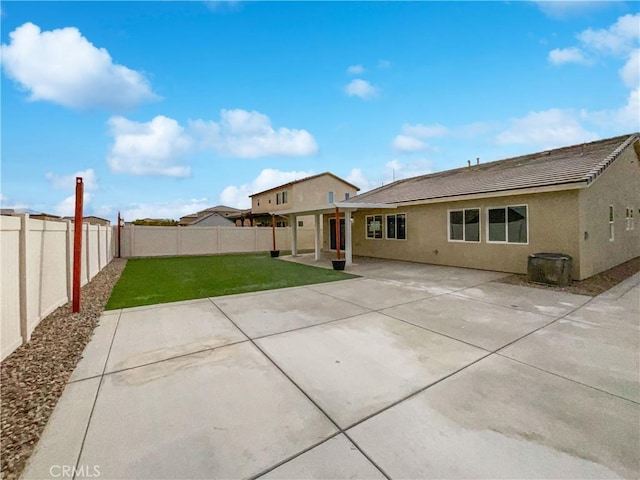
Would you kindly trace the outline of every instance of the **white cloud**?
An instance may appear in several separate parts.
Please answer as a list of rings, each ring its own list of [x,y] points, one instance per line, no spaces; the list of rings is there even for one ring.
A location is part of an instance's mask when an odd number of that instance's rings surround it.
[[[406,124],[402,125],[402,134],[396,136],[392,142],[392,146],[397,152],[404,153],[412,153],[426,150],[430,148],[428,144],[421,139],[440,137],[448,134],[450,129],[438,124],[432,125],[414,124],[416,125]]]
[[[275,169],[263,169],[257,177],[249,183],[237,186],[233,185],[227,186],[222,192],[220,196],[221,203],[233,207],[246,209],[251,207],[251,202],[249,195],[257,193],[277,186],[286,183],[313,175],[315,173],[308,171],[282,171]]]
[[[2,208],[18,210],[24,210],[28,208],[28,204],[21,202],[17,202],[12,200],[4,194],[0,193],[0,205]]]
[[[114,139],[107,161],[112,171],[118,173],[127,173],[135,175],[157,175],[175,177],[184,177],[190,175],[190,168],[181,164],[184,158],[191,148],[193,142],[176,120],[162,116],[156,116],[152,121],[140,123],[119,116],[110,118],[108,122]]]
[[[350,171],[350,173],[346,176],[345,180],[350,183],[360,188],[358,195],[381,185],[372,181],[368,178],[360,168],[355,168]]]
[[[614,127],[625,132],[640,131],[640,116],[638,112],[640,112],[640,86],[632,91],[628,95],[626,104],[619,108],[592,112],[584,111],[582,115],[584,119],[604,127]]]
[[[46,173],[45,178],[50,181],[51,185],[54,189],[71,190],[75,190],[76,181],[76,177],[82,177],[83,180],[84,190],[96,190],[98,187],[98,180],[94,170],[90,168],[85,170],[76,172],[69,175],[57,175],[51,172]]]
[[[386,69],[391,67],[391,62],[387,60],[381,59],[378,63],[378,68],[382,69]]]
[[[496,136],[496,144],[525,144],[547,149],[590,141],[598,140],[597,135],[584,129],[580,123],[575,113],[569,110],[551,109],[544,111],[532,112],[521,118],[512,119],[510,127]]]
[[[426,143],[419,139],[411,136],[405,135],[398,135],[394,138],[392,146],[395,150],[402,153],[411,153],[425,150],[429,147]]]
[[[427,174],[433,172],[433,161],[424,158],[420,158],[407,162],[403,162],[397,159],[391,160],[385,164],[385,172],[383,184],[386,184],[397,180],[414,177]]]
[[[53,207],[53,211],[56,215],[63,216],[71,216],[75,214],[75,194],[70,196],[69,196],[59,203]],[[92,194],[84,190],[83,197],[83,216],[87,216],[87,210],[89,206],[92,199]]]
[[[200,120],[190,122],[190,129],[192,133],[198,140],[201,147],[205,149],[211,149],[221,156],[241,158],[256,158],[274,156],[306,156],[314,154],[318,151],[318,146],[313,136],[307,130],[280,128],[276,130],[272,127],[269,117],[259,112],[239,109],[221,111],[219,122]]]
[[[163,116],[157,116],[149,122],[135,122],[119,116],[113,117],[108,121],[114,141],[107,159],[112,171],[118,173],[127,173],[137,175],[159,175],[177,177],[184,177],[190,175],[190,168],[184,164],[188,156],[198,151],[213,152],[222,157],[241,158],[257,158],[274,156],[287,157],[312,155],[318,151],[318,146],[313,136],[306,130],[284,128],[274,129],[268,116],[258,112],[238,109],[220,111],[220,121],[198,120],[190,121],[187,130],[174,119]]]
[[[359,64],[355,65],[352,65],[347,68],[347,73],[354,75],[362,74],[365,70],[363,66]]]
[[[640,124],[640,60],[640,13],[633,15],[629,14],[619,17],[615,23],[606,29],[587,29],[577,35],[581,48],[574,47],[550,52],[549,60],[558,64],[583,58],[588,61],[581,63],[591,63],[588,58],[611,57],[618,59],[624,59],[625,63],[618,71],[621,79],[630,90],[627,99],[627,103],[621,107],[597,111],[581,111],[581,119],[609,128],[622,129],[626,131],[632,130],[637,131]],[[594,135],[582,128],[574,114],[564,110],[564,115],[568,115],[570,123],[565,127],[569,134],[569,138],[578,138],[577,142],[582,141],[581,137],[589,137]],[[497,138],[508,139],[509,135],[504,132]],[[550,125],[549,129],[560,129],[560,125]],[[557,116],[560,110],[548,110]]]
[[[372,99],[378,95],[379,89],[370,84],[369,82],[361,79],[354,79],[344,88],[345,92],[350,96],[356,96],[366,100]]]
[[[562,65],[568,63],[575,63],[588,65],[592,61],[586,57],[584,52],[580,48],[576,47],[568,47],[570,48],[559,49],[555,49],[549,52],[548,58],[550,62],[556,65]]]
[[[11,41],[9,45],[4,44],[0,47],[3,68],[8,77],[14,80],[30,93],[29,99],[33,101],[43,100],[57,103],[66,107],[78,109],[103,108],[115,110],[130,108],[144,102],[153,101],[159,99],[152,91],[149,83],[141,73],[121,65],[115,64],[105,48],[97,48],[84,37],[76,27],[70,27],[42,32],[38,26],[32,23],[25,23],[9,34]]]
[[[620,75],[624,82],[627,87],[632,88],[637,88],[640,84],[640,49],[634,49],[629,56],[627,61],[623,67],[619,71]]]
[[[597,29],[599,30],[587,29],[579,34],[578,38],[585,47],[605,54],[616,55],[624,55],[631,51],[640,39],[640,13],[634,15],[628,14],[619,18],[612,26],[606,29]]]
[[[213,206],[211,202],[206,198],[198,199],[176,199],[165,202],[139,203],[133,203],[128,205],[121,209],[121,216],[127,221],[132,221],[137,219],[152,218],[172,219],[177,220],[183,216],[197,212]],[[102,207],[106,210],[107,207]]]

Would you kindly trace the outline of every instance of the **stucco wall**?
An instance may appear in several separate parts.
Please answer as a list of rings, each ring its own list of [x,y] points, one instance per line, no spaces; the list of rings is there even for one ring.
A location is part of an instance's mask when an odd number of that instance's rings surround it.
[[[323,175],[318,177],[302,182],[269,191],[252,197],[252,213],[260,213],[275,212],[299,207],[323,205],[328,203],[328,192],[334,191],[334,202],[345,201],[345,194],[349,193],[351,197],[355,196],[357,191],[345,183],[330,175]],[[288,191],[288,200],[286,204],[276,204],[276,195],[284,191]],[[310,217],[310,226],[313,226],[313,217]]]
[[[540,252],[556,252],[572,255],[576,261],[573,278],[580,278],[579,246],[578,237],[578,192],[570,191],[514,196],[497,197],[489,199],[451,202],[405,207],[399,207],[395,210],[357,211],[353,214],[353,254],[358,255],[418,262],[518,273],[526,273],[528,255]],[[528,244],[500,244],[487,242],[487,208],[516,205],[528,205]],[[448,242],[448,209],[481,208],[480,226],[480,243]],[[407,240],[369,239],[365,238],[365,216],[372,214],[386,215],[392,213],[406,213]],[[328,219],[325,219],[324,249],[328,249]]]
[[[594,275],[640,255],[640,163],[633,146],[629,146],[589,187],[580,191],[579,198],[581,272],[585,278]],[[626,207],[633,207],[634,227],[632,231],[626,231],[625,212]],[[614,241],[609,241],[609,205],[614,205]]]

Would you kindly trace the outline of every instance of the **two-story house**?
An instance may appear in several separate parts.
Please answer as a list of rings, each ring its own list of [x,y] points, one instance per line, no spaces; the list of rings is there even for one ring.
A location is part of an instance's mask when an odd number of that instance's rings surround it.
[[[252,205],[251,210],[255,226],[271,226],[271,213],[275,214],[276,226],[289,226],[289,216],[277,216],[277,212],[294,208],[313,207],[331,204],[347,200],[357,194],[359,188],[329,172],[319,174],[300,179],[251,195]],[[315,227],[315,220],[313,215],[296,217],[297,227]]]

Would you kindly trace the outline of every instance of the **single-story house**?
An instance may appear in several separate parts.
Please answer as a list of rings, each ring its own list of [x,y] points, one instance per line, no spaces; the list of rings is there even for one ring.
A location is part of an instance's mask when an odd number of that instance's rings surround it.
[[[627,135],[481,164],[470,164],[460,168],[397,181],[341,202],[315,209],[313,213],[324,216],[324,237],[321,242],[324,250],[335,249],[335,210],[338,210],[347,263],[356,255],[526,274],[528,255],[545,252],[569,254],[573,257],[573,279],[582,280],[640,255],[640,226],[636,225],[640,212],[640,134]],[[294,217],[310,212],[288,211]]]

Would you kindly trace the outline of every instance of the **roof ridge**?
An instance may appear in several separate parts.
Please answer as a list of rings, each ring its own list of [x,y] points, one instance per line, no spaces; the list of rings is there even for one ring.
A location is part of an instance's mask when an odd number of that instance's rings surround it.
[[[639,138],[638,133],[634,133],[629,136],[626,140],[604,159],[592,168],[584,177],[587,182],[590,183],[594,181],[627,147]]]

